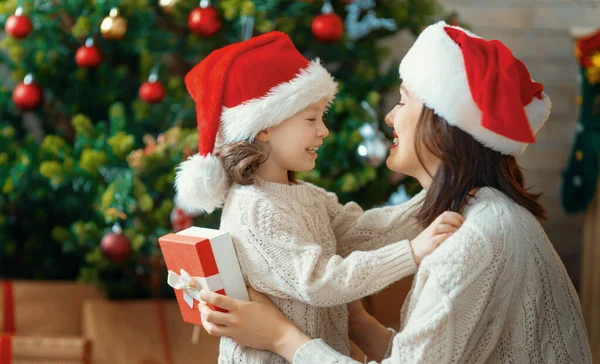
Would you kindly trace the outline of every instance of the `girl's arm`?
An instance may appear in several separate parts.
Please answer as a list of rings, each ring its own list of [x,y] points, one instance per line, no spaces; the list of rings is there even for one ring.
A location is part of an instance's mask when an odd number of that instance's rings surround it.
[[[333,306],[347,303],[372,294],[401,279],[416,272],[416,266],[419,260],[430,252],[453,231],[461,224],[462,216],[448,212],[445,220],[440,218],[425,232],[412,242],[403,240],[372,251],[354,251],[345,258],[338,255],[312,240],[301,223],[285,209],[274,205],[273,201],[256,199],[241,207],[241,214],[254,217],[245,222],[236,237],[236,251],[243,271],[250,285],[260,291],[276,297],[296,299],[314,306]]]
[[[356,250],[374,250],[395,242],[405,239],[411,240],[424,229],[412,216],[426,195],[424,190],[408,201],[400,205],[375,208],[365,211],[356,203],[350,202],[344,205],[340,204],[336,195],[315,186],[317,193],[321,193],[327,204],[331,225],[337,241],[338,255],[345,256]]]

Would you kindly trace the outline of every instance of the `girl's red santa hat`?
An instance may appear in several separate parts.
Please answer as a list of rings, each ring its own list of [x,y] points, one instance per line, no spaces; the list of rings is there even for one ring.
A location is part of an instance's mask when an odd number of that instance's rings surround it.
[[[277,125],[310,105],[323,99],[331,103],[337,91],[337,84],[329,73],[318,60],[310,61],[300,54],[288,36],[281,32],[272,32],[241,42],[235,43],[212,52],[189,72],[185,78],[186,87],[196,104],[198,131],[198,153],[180,164],[175,175],[176,205],[190,212],[209,213],[222,206],[228,192],[230,184],[219,160],[214,154],[216,144],[228,144],[241,141],[251,142],[260,131]]]
[[[504,154],[517,156],[522,153],[527,145],[535,142],[535,134],[549,117],[551,105],[550,99],[543,91],[543,85],[532,80],[526,67],[520,60],[516,59],[508,48],[499,41],[495,40],[487,41],[460,27],[447,25],[444,21],[428,26],[420,35],[403,59],[399,67],[400,77],[408,90],[447,122],[467,132],[484,145]]]

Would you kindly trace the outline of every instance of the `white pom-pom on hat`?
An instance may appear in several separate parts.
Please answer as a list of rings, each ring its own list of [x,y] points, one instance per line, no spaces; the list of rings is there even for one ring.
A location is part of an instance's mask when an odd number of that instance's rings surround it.
[[[229,182],[220,161],[216,156],[212,155],[202,156],[198,154],[190,157],[178,166],[175,181],[175,185],[177,192],[175,203],[177,206],[188,212],[195,213],[210,213],[222,206],[227,194],[229,187]]]

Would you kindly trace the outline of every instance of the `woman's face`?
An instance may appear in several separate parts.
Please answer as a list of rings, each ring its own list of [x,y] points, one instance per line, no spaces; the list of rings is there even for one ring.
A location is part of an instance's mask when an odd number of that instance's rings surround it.
[[[416,97],[411,95],[410,91],[403,86],[400,87],[400,100],[396,106],[388,113],[385,119],[386,124],[390,126],[394,129],[394,142],[391,148],[389,156],[386,161],[386,163],[389,169],[395,171],[417,178],[424,187],[427,182],[421,179],[431,179],[431,178],[417,157],[417,153],[415,147],[415,132],[423,107],[423,103]],[[421,159],[431,174],[433,175],[439,163],[439,159],[430,152],[421,143]]]

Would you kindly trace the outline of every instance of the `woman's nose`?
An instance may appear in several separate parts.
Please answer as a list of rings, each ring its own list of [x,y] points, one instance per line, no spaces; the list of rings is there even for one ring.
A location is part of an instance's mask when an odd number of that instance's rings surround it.
[[[386,115],[385,120],[385,122],[387,126],[393,127],[394,114],[394,110],[392,110]]]

